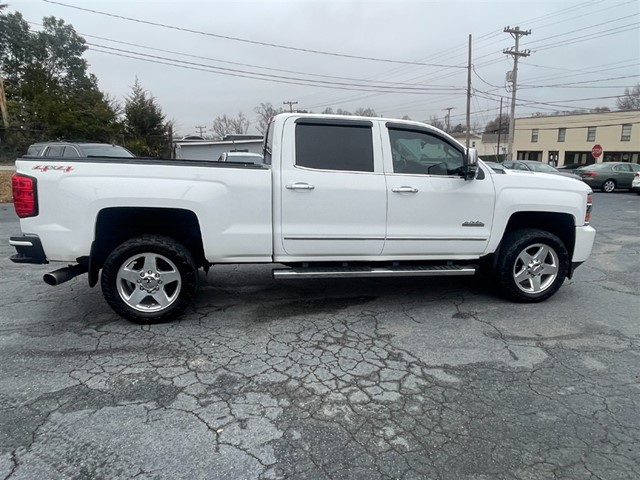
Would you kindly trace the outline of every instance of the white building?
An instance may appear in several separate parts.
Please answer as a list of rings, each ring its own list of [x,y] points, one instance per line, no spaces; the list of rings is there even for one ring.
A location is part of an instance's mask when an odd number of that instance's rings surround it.
[[[179,159],[206,160],[214,161],[218,159],[223,152],[245,152],[262,154],[263,140],[260,136],[234,136],[229,136],[221,141],[199,140],[177,140],[173,142],[174,148],[174,158]]]

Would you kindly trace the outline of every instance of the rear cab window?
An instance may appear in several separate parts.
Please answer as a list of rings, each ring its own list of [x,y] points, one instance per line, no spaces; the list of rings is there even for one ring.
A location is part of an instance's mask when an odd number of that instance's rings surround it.
[[[358,172],[374,172],[374,160],[372,128],[373,122],[324,119],[300,119],[296,121],[295,134],[295,163],[296,167],[320,170]]]

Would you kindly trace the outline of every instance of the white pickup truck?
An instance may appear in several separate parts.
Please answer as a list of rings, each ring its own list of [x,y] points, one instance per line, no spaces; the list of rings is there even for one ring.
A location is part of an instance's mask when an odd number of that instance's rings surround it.
[[[580,181],[555,175],[511,172],[499,175],[479,161],[475,149],[467,149],[442,131],[416,122],[386,119],[298,114],[280,114],[271,121],[264,145],[264,164],[123,158],[65,158],[25,157],[18,159],[13,184],[15,206],[23,234],[9,238],[17,252],[10,260],[19,263],[67,262],[74,264],[44,275],[45,282],[54,286],[85,272],[92,287],[100,280],[104,297],[115,312],[132,321],[149,323],[168,320],[182,313],[191,302],[197,287],[197,269],[228,263],[275,263],[274,277],[340,277],[438,275],[473,275],[480,269],[492,274],[503,293],[514,301],[535,302],[548,299],[590,254],[596,233],[589,223],[592,190]]]

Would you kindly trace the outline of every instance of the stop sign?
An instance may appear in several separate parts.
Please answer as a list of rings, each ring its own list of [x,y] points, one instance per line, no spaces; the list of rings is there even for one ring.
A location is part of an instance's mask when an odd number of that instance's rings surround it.
[[[597,144],[593,146],[591,152],[594,158],[598,158],[602,155],[603,151],[602,146],[598,144]]]

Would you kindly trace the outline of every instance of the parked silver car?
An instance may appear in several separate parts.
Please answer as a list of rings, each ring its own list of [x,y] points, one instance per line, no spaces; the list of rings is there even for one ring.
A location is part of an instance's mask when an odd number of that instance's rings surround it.
[[[59,141],[61,142],[44,142],[32,144],[28,149],[26,156],[59,157],[75,158],[90,157],[112,157],[127,158],[134,157],[133,153],[121,146],[113,144],[80,142],[76,143]]]
[[[640,164],[624,162],[606,162],[589,165],[579,168],[577,171],[583,181],[594,189],[600,189],[604,192],[609,193],[613,192],[616,188],[625,189],[632,189],[632,184],[635,172],[640,172]]]
[[[560,171],[552,166],[538,161],[528,160],[518,160],[516,161],[506,161],[501,164],[506,168],[509,169],[524,171],[530,171],[554,174],[576,179],[580,181],[581,177],[575,174],[568,172]]]

